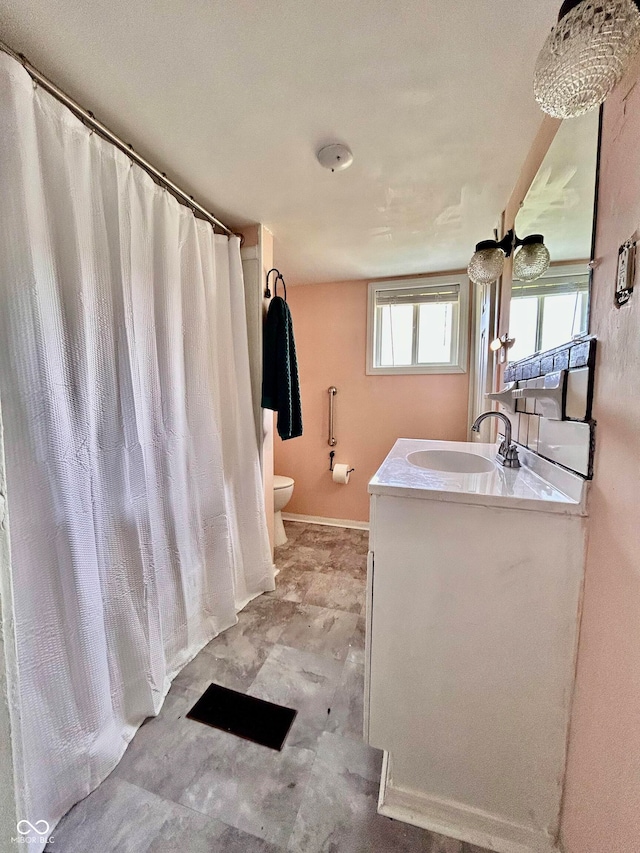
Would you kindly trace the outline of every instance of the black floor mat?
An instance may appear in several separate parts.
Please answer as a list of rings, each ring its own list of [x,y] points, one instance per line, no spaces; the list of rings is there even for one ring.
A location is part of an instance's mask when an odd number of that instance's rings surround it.
[[[188,718],[276,750],[281,750],[288,733],[297,714],[296,710],[277,705],[212,683],[187,714]]]

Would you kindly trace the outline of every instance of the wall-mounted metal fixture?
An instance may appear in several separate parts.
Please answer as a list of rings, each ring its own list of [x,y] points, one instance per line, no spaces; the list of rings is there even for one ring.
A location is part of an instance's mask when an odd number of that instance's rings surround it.
[[[481,424],[488,418],[495,417],[503,422],[505,438],[499,447],[495,460],[501,465],[508,468],[519,468],[520,466],[517,449],[514,443],[512,443],[512,427],[511,422],[507,416],[502,413],[494,411],[490,411],[481,414],[477,417],[472,426],[471,430],[479,433]]]
[[[546,272],[550,264],[550,256],[542,234],[532,234],[522,239],[518,238],[512,228],[500,241],[496,239],[482,241],[476,245],[474,254],[469,262],[468,271],[470,280],[477,284],[491,284],[502,275],[505,259],[514,253],[514,276],[523,281],[534,281]]]
[[[332,450],[329,454],[330,460],[330,472],[334,472],[334,462],[336,451]],[[355,468],[346,468],[347,481],[348,483],[348,476],[355,471]],[[344,464],[340,464],[335,468],[338,473],[338,477],[340,477],[339,473],[341,468],[344,470],[345,468]],[[342,482],[341,478],[338,482]]]
[[[270,278],[272,274],[276,274],[276,280],[280,276],[280,272],[275,268],[271,268],[268,272],[266,276],[266,287],[264,293],[264,298],[271,298],[272,294],[270,288]]]
[[[555,117],[563,119],[578,116],[598,107],[609,95],[623,76],[640,47],[640,0],[565,0],[561,7],[556,27],[552,29],[538,57],[534,74],[534,95],[543,111]]]
[[[334,472],[334,463],[336,452],[337,451],[333,450],[329,453],[330,461],[330,469],[329,467],[330,472]],[[353,473],[355,470],[355,468],[348,468],[346,473],[349,474]]]
[[[167,177],[166,173],[162,172],[134,150],[133,146],[119,137],[97,119],[93,112],[82,107],[31,64],[23,54],[18,54],[0,40],[0,50],[20,62],[32,79],[34,88],[38,85],[63,104],[92,131],[96,132],[125,154],[131,160],[147,172],[157,184],[166,189],[183,204],[190,208],[201,217],[230,236],[234,234],[241,238],[241,244],[245,241],[242,235],[231,230],[200,204],[190,195]]]
[[[334,435],[334,400],[337,393],[337,389],[334,385],[328,388],[329,400],[329,429],[328,442],[329,446],[333,447],[337,445],[337,440]]]
[[[277,297],[278,282],[281,282],[284,290],[284,300],[287,301],[286,286],[283,276],[278,269],[273,268],[267,273],[266,280],[266,286],[264,294],[264,298],[270,299],[272,295],[270,288],[270,276],[275,273],[274,286],[274,291],[273,295]]]

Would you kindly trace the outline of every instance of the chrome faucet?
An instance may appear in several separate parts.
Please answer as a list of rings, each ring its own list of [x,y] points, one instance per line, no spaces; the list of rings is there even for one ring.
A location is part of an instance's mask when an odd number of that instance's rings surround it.
[[[503,466],[511,468],[516,468],[520,467],[516,445],[512,443],[512,429],[511,422],[507,416],[502,413],[495,411],[489,411],[479,415],[476,419],[471,429],[475,432],[479,432],[481,423],[488,418],[492,417],[496,417],[504,423],[504,429],[505,435],[504,440],[501,444],[496,455],[496,461]]]

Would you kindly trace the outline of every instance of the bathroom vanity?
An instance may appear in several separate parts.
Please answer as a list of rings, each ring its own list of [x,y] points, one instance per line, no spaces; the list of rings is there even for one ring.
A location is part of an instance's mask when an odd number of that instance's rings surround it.
[[[496,445],[399,439],[368,487],[371,495],[371,528],[368,570],[365,708],[365,739],[385,752],[378,809],[382,814],[504,853],[548,853],[555,850],[564,776],[569,717],[573,686],[584,563],[586,483],[583,479],[523,450],[520,469],[507,469],[494,464]]]

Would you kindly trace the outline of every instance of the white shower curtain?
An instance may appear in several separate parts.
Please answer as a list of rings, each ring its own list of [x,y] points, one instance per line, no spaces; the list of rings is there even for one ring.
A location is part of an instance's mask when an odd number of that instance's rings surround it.
[[[88,130],[66,108],[33,83],[19,63],[0,52],[0,396],[4,423],[17,649],[14,727],[20,817],[34,824],[44,819],[52,825],[111,772],[143,718],[157,713],[173,677],[212,636],[236,623],[236,613],[252,598],[273,586],[251,398],[239,240],[218,236],[116,148]]]

